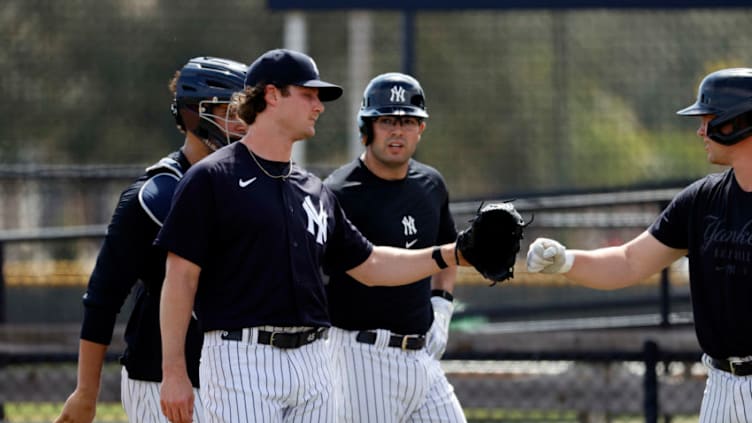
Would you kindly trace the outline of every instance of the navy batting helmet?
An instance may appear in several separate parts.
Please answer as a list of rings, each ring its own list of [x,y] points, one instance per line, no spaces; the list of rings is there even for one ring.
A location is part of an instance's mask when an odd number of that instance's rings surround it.
[[[239,139],[244,134],[232,133],[229,129],[227,124],[223,125],[213,118],[220,118],[226,121],[230,119],[229,113],[225,116],[216,116],[211,113],[214,105],[229,104],[232,94],[243,89],[247,66],[241,63],[226,59],[211,57],[197,57],[190,60],[181,70],[176,86],[175,96],[171,106],[171,110],[177,124],[182,130],[191,132],[206,142],[211,148],[216,149],[228,144],[232,141]]]
[[[376,117],[386,115],[411,116],[423,119],[429,116],[426,109],[424,92],[419,82],[411,76],[403,73],[392,72],[379,75],[372,79],[364,91],[362,102],[358,115],[358,123],[361,133],[366,136],[366,144],[371,143],[372,133],[371,120]]]
[[[708,124],[706,132],[708,137],[721,144],[732,145],[738,142],[752,134],[752,68],[732,68],[714,72],[706,76],[699,86],[697,99],[695,103],[688,107],[678,111],[677,114],[687,116],[716,115]]]

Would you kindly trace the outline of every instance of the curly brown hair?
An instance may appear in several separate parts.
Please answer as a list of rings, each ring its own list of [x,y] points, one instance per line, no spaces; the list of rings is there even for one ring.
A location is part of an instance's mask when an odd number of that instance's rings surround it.
[[[181,74],[180,70],[177,70],[173,76],[170,80],[168,84],[168,88],[174,97],[176,95],[177,91],[177,84]]]
[[[237,116],[248,125],[253,124],[257,115],[263,111],[266,107],[266,103],[264,95],[265,91],[266,83],[261,83],[251,87],[247,87],[242,91],[234,93],[231,99],[231,107],[237,111]],[[283,97],[290,96],[289,86],[278,87]]]

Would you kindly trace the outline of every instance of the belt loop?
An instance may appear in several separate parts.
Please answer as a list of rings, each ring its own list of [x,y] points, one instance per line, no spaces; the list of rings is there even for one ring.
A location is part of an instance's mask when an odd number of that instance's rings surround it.
[[[241,341],[244,343],[253,343],[256,341],[255,330],[254,328],[243,328],[242,331],[242,336]]]
[[[374,345],[379,348],[389,348],[389,341],[391,336],[391,332],[387,330],[383,329],[377,329],[375,331],[377,335]]]

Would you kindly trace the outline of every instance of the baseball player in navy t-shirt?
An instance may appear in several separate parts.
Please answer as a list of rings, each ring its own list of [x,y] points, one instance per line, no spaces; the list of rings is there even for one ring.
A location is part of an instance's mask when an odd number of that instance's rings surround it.
[[[290,161],[294,141],[311,138],[326,101],[336,100],[342,93],[341,87],[322,81],[311,57],[292,50],[277,49],[266,52],[249,66],[244,91],[236,96],[239,116],[249,125],[247,135],[239,142],[223,148],[191,168],[178,185],[171,210],[155,242],[168,251],[160,312],[163,346],[162,410],[172,423],[190,422],[194,397],[187,375],[183,352],[185,331],[194,311],[205,334],[199,373],[202,385],[200,393],[208,422],[329,422],[337,420],[332,363],[327,343],[319,341],[327,335],[330,322],[321,271],[345,271],[357,280],[372,285],[398,285],[421,279],[439,271],[448,262],[455,264],[454,243],[417,250],[373,246],[347,219],[332,192],[316,177]]]
[[[453,267],[407,285],[396,287],[367,287],[342,272],[331,273],[327,288],[332,323],[331,340],[339,381],[336,385],[343,400],[340,409],[340,421],[365,423],[410,422],[465,422],[463,411],[438,361],[446,346],[449,322],[453,311],[452,296],[457,269]],[[422,248],[455,240],[457,233],[449,208],[449,196],[443,178],[437,170],[412,159],[426,127],[427,114],[424,91],[416,79],[406,74],[391,72],[374,77],[365,89],[358,120],[365,151],[360,157],[334,171],[324,182],[336,195],[351,222],[370,240],[379,244],[410,248]]]
[[[590,251],[568,250],[555,240],[540,238],[531,244],[527,258],[528,270],[532,272],[563,273],[572,281],[595,288],[612,289],[634,284],[663,269],[682,256],[688,257],[695,328],[699,343],[704,353],[702,361],[708,369],[708,378],[699,419],[701,423],[734,423],[749,422],[752,417],[752,337],[748,338],[752,331],[752,207],[752,96],[752,68],[735,68],[716,71],[706,76],[700,85],[696,103],[676,113],[701,118],[697,135],[702,138],[709,163],[730,167],[725,172],[709,175],[695,182],[678,194],[647,231],[623,245]]]

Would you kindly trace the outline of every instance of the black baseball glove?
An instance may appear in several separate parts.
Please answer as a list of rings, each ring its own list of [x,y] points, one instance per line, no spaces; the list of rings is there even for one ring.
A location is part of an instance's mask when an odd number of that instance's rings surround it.
[[[461,231],[457,237],[456,247],[470,264],[487,279],[493,281],[492,286],[513,277],[513,270],[517,254],[520,249],[520,241],[523,237],[523,229],[533,221],[526,223],[510,202],[481,204],[474,218],[470,220],[471,226]]]

